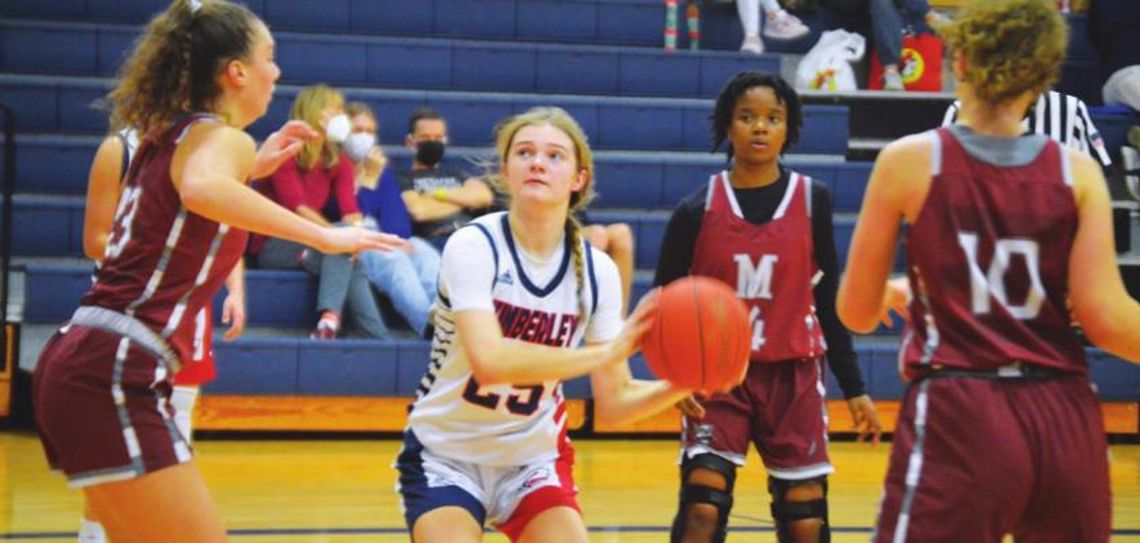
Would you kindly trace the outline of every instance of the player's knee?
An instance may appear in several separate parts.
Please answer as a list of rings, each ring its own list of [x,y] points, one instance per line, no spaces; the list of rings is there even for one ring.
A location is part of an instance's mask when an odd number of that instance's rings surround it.
[[[769,491],[772,496],[771,513],[776,525],[778,538],[782,542],[802,542],[807,541],[825,543],[830,542],[830,531],[828,521],[827,484],[826,475],[816,478],[800,481],[792,481],[769,477]]]
[[[676,542],[689,538],[695,538],[702,541],[719,542],[724,541],[729,513],[733,504],[732,491],[734,484],[736,467],[730,462],[714,455],[706,454],[686,459],[682,466],[683,481],[680,494],[680,507],[674,522],[672,533],[672,541]]]

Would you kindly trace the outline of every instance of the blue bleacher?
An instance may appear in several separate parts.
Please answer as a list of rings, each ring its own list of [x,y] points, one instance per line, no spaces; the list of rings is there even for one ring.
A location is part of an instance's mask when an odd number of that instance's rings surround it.
[[[712,106],[712,100],[649,98],[604,97],[465,92],[373,90],[345,88],[346,98],[373,104],[381,125],[390,135],[402,135],[411,110],[423,106],[436,107],[448,120],[450,141],[456,145],[490,146],[493,127],[503,117],[540,105],[558,105],[568,110],[582,125],[592,144],[599,149],[643,149],[703,152],[709,149],[707,117]],[[93,107],[110,88],[110,80],[91,78],[0,75],[0,98],[25,114],[17,121],[20,132],[79,134],[101,134],[107,129],[106,112]],[[789,150],[796,153],[841,155],[846,151],[848,112],[844,106],[805,106],[805,139]],[[254,137],[262,138],[287,120],[289,107],[300,87],[280,86],[265,118],[249,128]]]
[[[275,34],[277,59],[284,82],[317,81],[343,86],[361,85],[400,88],[690,97],[713,97],[731,75],[749,68],[780,72],[778,55],[748,56],[727,52],[670,52],[654,49],[626,49],[588,45],[488,42],[449,39],[384,37],[279,32]],[[6,52],[0,70],[16,73],[43,73],[46,64],[58,75],[114,76],[141,28],[123,25],[26,21],[0,22],[0,42]]]
[[[251,0],[243,3],[257,13],[275,30],[489,39],[499,41],[565,42],[632,47],[659,47],[662,43],[664,9],[660,0],[490,0],[341,0],[317,2],[306,0]],[[28,2],[9,0],[0,4],[0,17],[128,24],[144,23],[166,6],[165,0],[54,0],[50,2]],[[733,5],[704,3],[701,12],[702,47],[712,49],[735,50],[739,45],[742,33]],[[776,43],[770,49],[804,53],[819,36],[815,32],[790,44]],[[682,34],[681,45],[687,44]]]

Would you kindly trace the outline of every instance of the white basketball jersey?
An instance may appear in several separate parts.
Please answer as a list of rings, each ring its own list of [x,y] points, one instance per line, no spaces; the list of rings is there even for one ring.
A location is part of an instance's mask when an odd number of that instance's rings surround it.
[[[619,335],[622,326],[620,285],[616,268],[608,256],[584,242],[584,287],[579,289],[568,244],[546,264],[533,264],[521,253],[510,231],[506,212],[482,216],[453,234],[444,253],[437,304],[433,319],[435,328],[430,361],[409,417],[409,428],[432,454],[489,466],[519,465],[554,459],[566,440],[566,416],[560,381],[512,385],[481,386],[474,380],[467,356],[455,331],[453,311],[471,308],[459,306],[463,301],[449,299],[460,290],[448,278],[486,277],[491,302],[505,339],[568,348],[577,347],[582,341],[605,342]],[[535,280],[544,273],[550,277],[546,281]],[[579,316],[580,306],[587,314]]]

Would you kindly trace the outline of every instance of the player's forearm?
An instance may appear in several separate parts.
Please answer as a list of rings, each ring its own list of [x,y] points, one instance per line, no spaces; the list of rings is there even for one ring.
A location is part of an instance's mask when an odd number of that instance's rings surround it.
[[[481,385],[537,383],[550,380],[565,380],[587,374],[599,367],[612,362],[615,356],[605,344],[571,349],[554,347],[503,339],[498,347],[474,349],[481,355],[473,356],[469,355],[473,372]]]
[[[188,210],[216,222],[226,223],[234,227],[272,237],[291,240],[320,249],[325,238],[322,227],[278,205],[244,183],[219,175],[203,175],[196,179],[185,179],[180,188],[181,200]]]
[[[619,385],[611,392],[594,392],[596,409],[595,413],[599,421],[607,425],[618,426],[628,425],[653,415],[676,404],[690,395],[689,391],[677,389],[665,381],[651,381],[631,379]]]

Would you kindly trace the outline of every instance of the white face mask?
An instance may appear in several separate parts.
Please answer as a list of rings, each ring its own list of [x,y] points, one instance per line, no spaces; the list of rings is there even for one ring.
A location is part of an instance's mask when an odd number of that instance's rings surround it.
[[[348,136],[342,147],[345,152],[352,161],[357,162],[363,161],[376,142],[376,138],[374,134],[367,132],[358,132]]]
[[[339,114],[329,119],[325,128],[325,132],[328,140],[334,143],[340,143],[345,141],[349,134],[351,129],[351,125],[347,116],[343,114]]]

